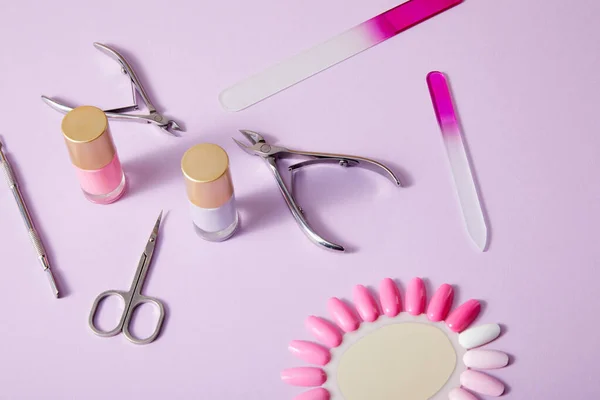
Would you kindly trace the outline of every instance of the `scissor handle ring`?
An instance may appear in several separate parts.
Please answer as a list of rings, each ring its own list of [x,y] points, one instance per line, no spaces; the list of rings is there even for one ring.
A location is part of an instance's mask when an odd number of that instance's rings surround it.
[[[130,299],[130,293],[128,292],[113,290],[108,290],[103,292],[97,296],[94,302],[90,313],[88,322],[90,327],[95,334],[99,336],[106,337],[114,336],[122,332],[125,320],[127,315],[128,303]],[[111,296],[116,296],[121,298],[124,302],[124,310],[117,326],[113,329],[109,331],[105,331],[96,326],[95,319],[98,307],[102,300],[103,300]]]
[[[129,310],[125,318],[122,331],[127,339],[136,344],[148,344],[155,340],[159,334],[165,317],[165,309],[163,304],[159,299],[138,294],[133,296]],[[134,336],[130,330],[131,319],[137,307],[146,303],[150,303],[157,307],[159,311],[159,317],[154,332],[146,338],[141,339]]]

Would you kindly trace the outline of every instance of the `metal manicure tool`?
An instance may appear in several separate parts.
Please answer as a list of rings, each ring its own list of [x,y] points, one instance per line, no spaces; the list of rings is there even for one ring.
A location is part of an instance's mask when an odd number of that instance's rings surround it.
[[[0,142],[0,164],[5,175],[9,186],[13,194],[26,227],[30,238],[39,260],[47,276],[53,293],[57,299],[59,296],[59,292],[51,270],[49,261],[46,252],[39,235],[33,223],[32,219],[20,190],[18,182],[6,157],[2,150],[2,142]]]
[[[163,213],[161,211],[153,229],[144,251],[140,259],[132,284],[129,291],[109,290],[101,293],[94,301],[89,317],[89,325],[93,332],[100,336],[105,337],[114,336],[122,332],[127,339],[136,344],[147,344],[155,340],[159,333],[163,323],[165,315],[164,305],[159,299],[142,295],[141,292],[154,253],[160,225]],[[130,329],[131,320],[134,312],[137,307],[147,303],[153,304],[158,308],[159,316],[154,332],[146,338],[142,339],[133,336]],[[116,296],[121,298],[124,302],[124,309],[117,327],[109,331],[105,331],[96,326],[95,318],[100,302],[111,296]]]
[[[130,78],[132,87],[133,105],[114,109],[104,110],[107,117],[111,119],[120,120],[128,120],[153,124],[161,129],[170,135],[177,136],[173,131],[181,131],[183,130],[177,122],[171,120],[159,113],[151,101],[141,82],[131,66],[119,52],[109,46],[95,42],[94,46],[105,54],[117,61],[121,66],[122,72]],[[42,100],[51,107],[56,110],[66,114],[74,108],[68,106],[46,96],[42,95]],[[148,114],[128,114],[129,111],[135,111],[139,109],[136,92],[142,99],[148,110]]]
[[[255,155],[263,158],[273,174],[286,203],[299,226],[312,242],[331,250],[340,251],[346,250],[341,245],[333,243],[323,238],[312,229],[306,219],[300,206],[296,203],[293,193],[294,172],[303,167],[323,163],[337,163],[343,167],[349,167],[358,166],[370,169],[381,174],[389,179],[397,186],[402,186],[397,176],[386,166],[376,161],[366,158],[347,155],[299,151],[269,144],[260,134],[247,130],[239,130],[251,143],[251,147],[233,138],[238,146],[251,155]],[[310,157],[308,160],[291,165],[288,169],[292,174],[291,191],[286,185],[277,167],[277,159],[298,156]]]

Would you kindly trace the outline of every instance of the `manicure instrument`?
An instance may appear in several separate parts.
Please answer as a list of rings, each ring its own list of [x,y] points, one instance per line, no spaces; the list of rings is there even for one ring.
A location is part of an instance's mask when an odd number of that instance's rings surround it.
[[[404,31],[428,19],[461,3],[464,0],[410,0],[398,6],[366,21],[331,39],[275,65],[228,88],[221,93],[219,98],[223,108],[229,111],[239,111],[267,98],[339,63]]]
[[[40,262],[44,271],[45,271],[51,287],[53,295],[57,298],[59,297],[59,292],[54,277],[50,268],[50,264],[44,247],[39,234],[34,225],[30,213],[20,190],[19,185],[10,165],[8,160],[2,149],[3,145],[0,141],[0,162],[9,186],[13,194],[26,227],[28,231],[28,235],[36,252],[38,259]]]
[[[440,72],[435,71],[428,74],[427,81],[435,112],[442,134],[460,203],[468,232],[472,240],[481,251],[485,250],[487,242],[487,228],[476,186],[462,136],[452,97],[446,76]]]
[[[159,113],[151,101],[136,73],[124,57],[116,50],[106,45],[95,42],[93,44],[96,48],[116,61],[120,64],[122,73],[128,76],[131,82],[133,99],[133,105],[114,109],[103,110],[108,118],[118,120],[126,120],[139,122],[143,122],[155,125],[170,135],[177,136],[173,131],[181,131],[183,130],[178,123],[170,119]],[[60,112],[65,114],[74,109],[42,94],[42,100],[51,107]],[[139,109],[136,92],[141,97],[148,111],[148,114],[129,114],[128,111],[135,111]]]
[[[269,167],[272,172],[287,205],[299,226],[309,239],[318,245],[330,250],[341,251],[345,250],[343,246],[331,242],[323,238],[311,228],[304,215],[303,211],[297,203],[293,194],[294,180],[294,172],[306,166],[325,163],[336,163],[343,167],[349,167],[358,166],[370,169],[381,174],[389,179],[397,186],[401,186],[400,180],[388,167],[376,161],[366,158],[347,155],[299,151],[269,144],[260,134],[247,130],[239,130],[251,144],[251,147],[237,140],[233,139],[240,148],[249,154],[261,157]],[[286,185],[278,169],[277,160],[281,158],[295,157],[300,156],[308,157],[308,160],[291,165],[287,168],[291,173],[291,191]]]
[[[111,337],[123,332],[124,336],[133,343],[138,344],[146,344],[152,342],[158,336],[164,320],[165,312],[164,305],[159,299],[142,295],[141,292],[154,252],[159,231],[159,226],[163,215],[162,210],[153,229],[144,251],[141,257],[131,286],[129,291],[112,290],[108,290],[98,295],[93,304],[89,317],[89,325],[93,332],[102,337]],[[153,333],[146,338],[142,339],[135,337],[131,332],[130,327],[133,314],[136,308],[141,305],[149,303],[157,307],[159,314],[157,324]],[[124,302],[124,309],[117,327],[109,331],[103,330],[96,325],[95,319],[100,302],[111,296],[116,296],[121,298]]]

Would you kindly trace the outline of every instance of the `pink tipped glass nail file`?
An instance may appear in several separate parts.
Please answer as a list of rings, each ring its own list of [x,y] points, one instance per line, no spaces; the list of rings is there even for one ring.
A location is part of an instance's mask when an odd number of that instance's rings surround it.
[[[398,6],[364,22],[333,38],[267,69],[223,91],[220,95],[220,102],[225,109],[231,111],[238,111],[248,107],[332,66],[392,37],[413,26],[462,2],[464,0],[410,0]]]
[[[427,81],[431,97],[446,149],[468,232],[476,245],[483,252],[487,243],[487,229],[481,205],[462,137],[447,79],[443,73],[435,71],[428,74]]]

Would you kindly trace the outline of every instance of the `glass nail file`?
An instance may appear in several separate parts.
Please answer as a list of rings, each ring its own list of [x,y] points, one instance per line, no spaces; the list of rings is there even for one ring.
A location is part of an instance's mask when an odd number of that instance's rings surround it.
[[[487,228],[479,198],[464,144],[452,97],[446,76],[440,72],[435,71],[427,74],[427,81],[436,116],[441,130],[456,188],[468,232],[473,241],[481,251],[485,250],[487,242]]]
[[[228,111],[238,111],[248,107],[322,71],[361,52],[396,35],[405,30],[450,8],[462,2],[464,0],[411,0],[370,19],[331,39],[269,68],[232,86],[221,93],[219,97],[222,106]]]

